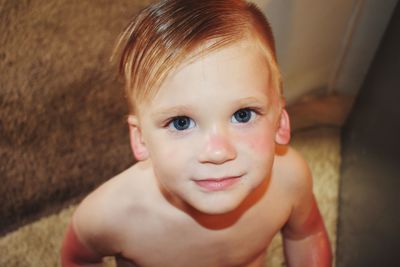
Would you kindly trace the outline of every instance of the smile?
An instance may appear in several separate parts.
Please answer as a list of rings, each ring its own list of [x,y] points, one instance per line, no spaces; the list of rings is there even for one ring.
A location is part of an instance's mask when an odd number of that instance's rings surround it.
[[[230,187],[240,181],[241,176],[233,176],[231,177],[215,178],[211,178],[199,180],[194,180],[195,183],[202,188],[208,191],[220,191],[228,189]]]

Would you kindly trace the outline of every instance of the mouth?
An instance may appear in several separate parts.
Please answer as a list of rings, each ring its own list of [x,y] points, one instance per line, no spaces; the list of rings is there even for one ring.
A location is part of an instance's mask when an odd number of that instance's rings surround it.
[[[231,177],[214,178],[210,178],[198,180],[194,180],[195,183],[202,188],[208,191],[221,191],[225,190],[229,188],[240,181],[241,176],[229,176]]]

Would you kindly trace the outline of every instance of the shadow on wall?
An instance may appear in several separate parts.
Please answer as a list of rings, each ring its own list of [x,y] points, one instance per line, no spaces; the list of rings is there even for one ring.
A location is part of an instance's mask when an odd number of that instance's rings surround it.
[[[338,233],[338,246],[337,262],[339,267],[346,266],[359,267],[374,266],[398,266],[398,252],[400,248],[400,234],[399,227],[400,223],[399,210],[400,197],[399,193],[400,183],[400,156],[399,152],[400,146],[399,138],[400,134],[400,108],[399,104],[400,94],[400,78],[399,74],[400,66],[400,4],[398,3],[393,16],[378,50],[358,97],[355,102],[354,108],[342,132],[342,157],[341,180]]]
[[[85,194],[94,187],[132,164],[133,160],[129,147],[128,134],[124,119],[127,111],[121,83],[117,79],[117,69],[108,61],[117,36],[135,13],[150,1],[117,0],[113,1],[54,1],[36,0],[34,1],[2,1],[0,11],[0,115],[0,174],[2,185],[0,189],[0,235],[54,209],[59,209],[66,203]]]

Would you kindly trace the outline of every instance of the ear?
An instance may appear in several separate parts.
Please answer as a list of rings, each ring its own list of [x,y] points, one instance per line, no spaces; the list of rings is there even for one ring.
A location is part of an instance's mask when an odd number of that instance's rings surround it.
[[[131,115],[129,115],[127,120],[129,127],[130,139],[130,143],[132,151],[135,157],[138,161],[142,161],[148,159],[149,155],[147,148],[144,141],[143,142],[142,134],[137,116]]]
[[[290,139],[290,122],[288,114],[286,110],[284,109],[282,109],[281,113],[278,124],[279,123],[277,131],[275,137],[275,142],[281,145],[285,145],[289,143]]]

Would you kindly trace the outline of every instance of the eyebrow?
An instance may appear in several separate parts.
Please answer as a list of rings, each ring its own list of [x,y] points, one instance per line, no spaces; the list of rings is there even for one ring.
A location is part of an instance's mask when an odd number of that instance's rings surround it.
[[[176,106],[164,108],[160,108],[160,109],[155,111],[153,114],[154,115],[158,117],[164,117],[175,116],[181,114],[188,114],[192,113],[193,108],[188,107],[190,106],[184,105],[179,105],[181,106]]]
[[[248,97],[238,100],[237,104],[242,108],[249,107],[257,108],[264,111],[264,112],[268,112],[271,108],[271,99],[269,96],[265,95],[259,96],[261,97],[253,97],[255,96]],[[263,100],[260,99],[264,98],[266,102],[266,106]]]
[[[260,98],[252,97],[245,97],[247,98],[240,99],[236,102],[240,105],[259,104],[262,104],[262,100],[261,102]],[[265,96],[262,97],[265,97],[268,102],[269,102],[269,97]]]
[[[192,113],[194,108],[187,105],[180,105],[176,106],[169,107],[163,108],[161,108],[152,113],[158,116],[162,115],[181,114],[185,114]],[[236,100],[234,103],[241,105],[258,104],[262,104],[262,99],[261,101],[259,97],[250,96],[252,97],[247,97]],[[264,97],[268,100],[269,100],[269,96],[261,96]]]

